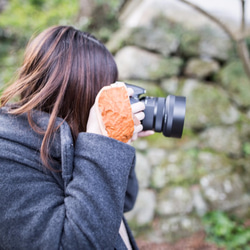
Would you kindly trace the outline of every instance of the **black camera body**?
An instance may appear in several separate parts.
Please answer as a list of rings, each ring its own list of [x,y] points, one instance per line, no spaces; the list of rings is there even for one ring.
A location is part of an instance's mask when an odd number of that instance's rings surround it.
[[[130,103],[132,104],[140,101],[145,104],[145,108],[144,112],[146,117],[142,120],[143,130],[153,130],[156,132],[162,132],[164,136],[168,137],[181,138],[183,130],[185,117],[186,107],[186,98],[182,96],[169,95],[165,98],[161,97],[153,97],[145,96],[146,90],[138,86],[132,85],[126,83],[126,86],[133,89],[134,93],[130,98]]]

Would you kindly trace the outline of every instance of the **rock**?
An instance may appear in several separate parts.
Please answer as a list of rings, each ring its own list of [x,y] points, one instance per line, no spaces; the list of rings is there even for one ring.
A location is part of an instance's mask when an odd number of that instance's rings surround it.
[[[249,142],[250,138],[250,128],[249,124],[250,120],[248,121],[242,122],[241,124],[240,131],[240,135],[243,141]]]
[[[199,30],[199,31],[195,30],[196,33],[199,33],[200,38],[199,49],[199,55],[202,57],[207,58],[211,58],[224,62],[230,58],[230,54],[233,49],[233,43],[225,32],[217,28],[220,28],[218,27],[213,27],[215,28],[209,27],[204,27]]]
[[[183,24],[186,28],[199,29],[204,26],[213,28],[214,31],[218,30],[222,32],[221,28],[205,16],[194,9],[190,8],[189,6],[178,1],[172,0],[153,0],[155,1],[147,0],[132,0],[127,6],[120,17],[120,21],[123,26],[130,27],[144,27],[150,25],[155,18],[161,16],[170,21]]]
[[[163,160],[165,160],[168,156],[168,152],[167,154],[166,150],[159,148],[151,148],[148,150],[147,157],[148,159],[150,164],[152,165],[150,166],[155,166],[161,164]]]
[[[182,60],[177,57],[165,58],[157,54],[143,50],[133,46],[127,46],[116,53],[115,59],[118,66],[118,69],[120,73],[120,79],[137,79],[152,80],[156,80],[165,77],[174,75],[179,73],[180,68],[182,64]]]
[[[197,214],[197,215],[202,216],[209,210],[208,206],[205,201],[202,194],[199,186],[198,185],[196,185],[191,188],[192,193],[192,197],[193,195],[192,201],[194,208]]]
[[[249,109],[246,114],[248,119],[250,120],[250,109]]]
[[[178,90],[179,84],[179,79],[175,76],[172,77],[167,79],[163,79],[161,82],[161,86],[164,91],[168,94],[171,94],[176,95]]]
[[[205,151],[202,151],[198,153],[197,166],[198,170],[199,168],[199,172],[203,177],[203,175],[207,175],[211,173],[212,172],[217,171],[221,169],[228,169],[228,171],[231,171],[232,167],[232,160],[224,155],[225,154],[213,153]]]
[[[219,64],[217,61],[213,60],[204,60],[197,58],[191,58],[187,63],[184,74],[185,73],[188,77],[195,77],[200,79],[204,79],[212,75],[217,72],[220,69]]]
[[[155,166],[152,171],[151,183],[152,187],[156,189],[160,189],[164,187],[167,183],[168,181],[166,177],[167,175],[167,168],[165,166],[159,165],[160,166]]]
[[[176,150],[175,152],[170,152],[167,158],[159,165],[152,167],[151,182],[151,186],[157,189],[160,188],[166,187],[169,185],[180,185],[184,183],[189,184],[196,182],[198,175],[196,174],[197,170],[197,161],[196,156],[192,156],[189,151],[185,152]]]
[[[186,214],[190,213],[193,209],[193,204],[191,192],[187,189],[182,187],[174,187],[176,188],[172,188],[168,189],[162,193],[161,193],[159,197],[159,201],[157,205],[157,213],[161,216],[172,216],[177,215]]]
[[[136,157],[136,165],[135,169],[139,184],[140,188],[146,188],[149,186],[151,173],[151,166],[148,161],[146,156],[139,152],[137,152]]]
[[[134,28],[141,27],[147,27],[152,24],[152,20],[153,20],[160,15],[163,14],[162,9],[167,10],[167,5],[166,1],[156,0],[154,2],[146,0],[143,1],[139,0],[134,0],[136,1],[131,1],[123,12],[120,17],[120,21],[124,27],[130,27]]]
[[[203,192],[212,209],[225,210],[230,210],[238,208],[244,206],[249,206],[250,202],[250,196],[244,193],[244,187],[241,178],[238,174],[233,174],[227,173],[220,172],[216,173],[212,173],[208,175],[203,177],[200,181]]]
[[[199,54],[199,50],[201,37],[195,31],[191,29],[187,29],[184,33],[183,31],[180,41],[180,45],[179,48],[180,54],[184,56],[186,58],[196,57],[200,56]]]
[[[138,139],[140,140],[137,140],[133,142],[133,146],[138,150],[141,151],[145,151],[149,148],[149,144],[147,140],[142,139]]]
[[[176,216],[166,219],[161,219],[160,224],[160,228],[165,240],[172,242],[173,242],[179,239],[187,237],[198,231],[202,230],[203,228],[201,221],[197,217],[191,216],[182,215],[180,216]]]
[[[182,172],[182,168],[176,163],[170,163],[163,166],[157,166],[153,168],[152,175],[152,186],[156,188],[161,186],[160,182],[161,183],[166,185],[164,186],[174,183],[174,184],[178,184],[185,180],[187,178]],[[158,175],[159,171],[162,175],[159,180],[158,178],[159,174]],[[164,180],[164,182],[162,181],[160,180]]]
[[[249,89],[250,85],[250,79],[248,79],[245,73],[241,62],[239,61],[234,61],[230,62],[219,72],[218,77],[219,79],[227,90],[230,95],[237,104],[238,105],[244,107],[250,107]]]
[[[165,56],[169,56],[171,54],[176,53],[179,46],[179,40],[177,36],[177,35],[172,32],[170,32],[161,26],[156,27],[151,25],[152,26],[145,27],[141,27],[134,29],[128,40],[128,44],[132,44],[150,51],[154,51],[161,54]],[[155,34],[153,36],[148,34],[153,34],[151,33]]]
[[[184,5],[173,0],[156,0],[153,2],[147,0],[145,1],[134,1],[129,4],[125,12],[121,17],[122,23],[125,28],[135,29],[135,36],[131,35],[130,43],[152,50],[157,51],[165,55],[169,55],[169,53],[175,53],[180,46],[180,53],[186,57],[198,56],[201,55],[202,57],[219,59],[221,61],[225,61],[229,56],[229,51],[232,50],[232,44],[230,40],[223,30],[217,25],[212,22],[196,11],[191,9]],[[181,14],[176,15],[176,11]]]
[[[193,79],[189,79],[183,82],[183,88],[181,94],[187,97],[187,102],[185,123],[185,127],[189,128],[200,129],[215,125],[228,124],[232,124],[238,121],[239,117],[239,113],[235,107],[231,103],[227,93],[219,87],[215,85],[208,85]]]
[[[248,155],[243,161],[241,158],[240,163],[237,167],[242,168],[243,168],[244,174],[243,176],[242,174],[242,178],[244,182],[246,189],[246,190],[250,190],[250,177],[249,179],[250,173],[250,163],[249,165],[250,159],[250,155]]]
[[[241,155],[241,143],[237,129],[234,127],[227,127],[227,128],[220,126],[216,126],[218,127],[212,127],[206,130],[201,134],[200,139],[201,140],[200,147],[203,148],[209,148],[214,150],[218,152],[222,152],[226,153],[230,155],[239,156]]]
[[[180,157],[172,153],[168,154],[164,149],[157,148],[153,148],[148,150],[147,157],[149,162],[152,167],[151,174],[150,178],[152,187],[156,188],[157,189],[163,188],[170,180],[173,176],[169,173],[176,173],[175,176],[179,175],[179,167],[172,163],[180,160],[176,157]],[[173,177],[172,181],[176,180]],[[172,171],[169,169],[173,167]]]
[[[130,223],[134,222],[135,223],[139,226],[143,226],[151,223],[154,217],[156,204],[156,198],[155,194],[152,190],[144,189],[145,190],[140,190],[135,206],[133,210],[125,214],[126,218]]]
[[[239,117],[239,111],[233,106],[235,105],[232,105],[228,107],[229,108],[223,111],[225,112],[222,112],[220,117],[222,122],[222,123],[230,125],[231,124],[232,124],[236,123],[239,119],[240,115]]]
[[[183,27],[183,30],[180,42],[180,50],[181,54],[188,58],[195,57],[207,58],[211,59],[215,59],[223,62],[229,59],[229,55],[231,50],[233,46],[231,41],[225,33],[217,27],[210,27],[199,27],[197,30],[192,27],[188,29]]]

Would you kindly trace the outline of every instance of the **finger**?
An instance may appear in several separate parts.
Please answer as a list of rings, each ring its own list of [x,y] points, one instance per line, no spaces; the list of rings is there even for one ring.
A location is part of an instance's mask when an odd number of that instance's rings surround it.
[[[134,125],[137,126],[141,124],[140,120],[134,115],[133,117]]]
[[[141,121],[142,120],[145,118],[145,113],[144,112],[141,112],[134,114],[134,117],[138,118],[137,119]]]
[[[135,103],[131,105],[132,109],[132,113],[134,114],[139,112],[145,109],[145,104],[142,102],[139,102]]]
[[[134,90],[131,88],[127,88],[128,96],[132,96],[134,94]]]
[[[155,132],[152,130],[148,130],[146,131],[142,131],[138,133],[138,137],[146,137],[154,134]]]
[[[134,130],[134,134],[137,133],[141,132],[143,130],[143,126],[141,124],[137,126],[135,126]]]

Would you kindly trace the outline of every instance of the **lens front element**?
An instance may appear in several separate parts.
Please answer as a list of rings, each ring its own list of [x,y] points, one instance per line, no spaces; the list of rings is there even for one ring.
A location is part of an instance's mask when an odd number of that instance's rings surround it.
[[[179,96],[169,95],[166,99],[166,111],[164,115],[163,130],[163,132],[164,136],[169,137],[181,138],[183,130],[185,116],[186,106],[186,98],[181,96]]]

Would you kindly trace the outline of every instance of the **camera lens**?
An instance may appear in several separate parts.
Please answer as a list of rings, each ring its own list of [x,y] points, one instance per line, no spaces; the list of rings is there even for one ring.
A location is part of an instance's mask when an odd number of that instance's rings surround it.
[[[163,132],[163,136],[170,137],[181,138],[183,130],[185,116],[186,102],[186,98],[179,96],[170,95],[166,97],[168,98],[143,97],[139,100],[145,103],[145,108],[144,112],[146,117],[142,120],[143,130],[153,130],[157,132]]]
[[[181,138],[183,130],[185,116],[186,104],[186,99],[185,97],[169,95],[166,99],[166,111],[164,115],[163,122],[163,132],[164,136],[170,137]]]

